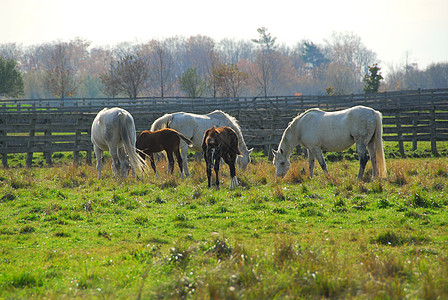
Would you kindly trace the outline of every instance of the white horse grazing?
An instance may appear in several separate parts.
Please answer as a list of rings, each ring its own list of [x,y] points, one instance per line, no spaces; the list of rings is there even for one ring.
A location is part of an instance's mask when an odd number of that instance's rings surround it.
[[[98,178],[101,179],[102,163],[102,155],[103,151],[109,151],[112,158],[112,169],[114,174],[123,179],[127,177],[130,163],[134,178],[136,171],[142,173],[144,162],[136,152],[135,148],[136,138],[136,131],[133,117],[130,113],[123,109],[116,107],[111,109],[105,108],[99,112],[92,123],[91,134],[91,140],[94,146],[94,150],[97,161],[97,166]]]
[[[213,126],[220,127],[227,126],[233,129],[236,133],[238,137],[238,145],[242,155],[237,157],[237,164],[244,170],[250,162],[250,155],[253,149],[247,149],[240,127],[236,119],[233,117],[219,110],[212,111],[213,112],[203,115],[181,112],[166,114],[154,121],[151,127],[151,132],[165,128],[171,128],[183,134],[193,142],[191,148],[197,151],[202,151],[202,141],[205,131]],[[185,142],[181,141],[181,155],[183,162],[183,166],[186,176],[190,176],[187,164],[187,158],[188,146]]]
[[[277,172],[277,176],[285,176],[290,168],[290,163],[289,158],[294,147],[300,144],[308,149],[309,159],[309,175],[313,178],[314,162],[316,157],[324,172],[328,172],[327,167],[321,150],[337,152],[342,151],[350,147],[356,143],[360,166],[357,178],[362,179],[366,164],[368,160],[366,149],[367,146],[371,158],[373,170],[373,177],[386,177],[386,165],[383,148],[382,137],[382,117],[381,113],[370,108],[361,106],[357,106],[348,109],[332,112],[325,112],[318,109],[311,109],[306,111],[295,118],[292,121],[284,131],[278,150],[273,150],[274,158],[273,162],[276,167]]]

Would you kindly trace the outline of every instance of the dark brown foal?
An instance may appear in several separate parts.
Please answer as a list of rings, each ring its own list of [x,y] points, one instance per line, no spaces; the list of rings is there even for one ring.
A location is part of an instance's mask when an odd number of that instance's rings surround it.
[[[222,127],[216,128],[215,126],[205,131],[202,144],[205,162],[206,160],[207,169],[208,187],[211,187],[211,178],[212,168],[214,168],[216,176],[216,186],[219,190],[219,180],[218,175],[221,157],[229,165],[231,178],[230,190],[238,186],[235,168],[235,163],[237,155],[241,155],[238,145],[238,137],[234,130],[229,127]]]
[[[168,159],[168,171],[173,175],[174,167],[174,160],[173,153],[176,156],[180,170],[182,179],[184,177],[182,163],[182,159],[180,155],[180,138],[190,146],[193,142],[187,138],[182,134],[172,129],[166,128],[155,131],[151,131],[145,130],[138,135],[136,142],[136,147],[141,157],[145,160],[145,156],[149,156],[151,162],[151,166],[157,176],[156,167],[153,154],[158,152],[165,151]]]

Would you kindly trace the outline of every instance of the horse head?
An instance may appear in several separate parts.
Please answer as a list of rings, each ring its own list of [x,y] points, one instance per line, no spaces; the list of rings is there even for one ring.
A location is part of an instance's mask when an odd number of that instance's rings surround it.
[[[218,131],[217,131],[215,126],[214,126],[206,133],[207,135],[206,139],[205,139],[207,155],[208,156],[210,161],[209,162],[210,166],[213,167],[216,153],[220,150],[222,141]]]
[[[289,160],[284,154],[284,152],[282,148],[278,150],[273,149],[272,151],[273,155],[273,164],[275,165],[276,169],[276,175],[279,177],[283,177],[286,175],[290,168],[291,164]]]
[[[247,166],[251,161],[251,157],[250,156],[253,150],[253,147],[246,152],[246,154],[243,150],[243,155],[237,157],[236,162],[238,165],[242,170],[246,170]]]

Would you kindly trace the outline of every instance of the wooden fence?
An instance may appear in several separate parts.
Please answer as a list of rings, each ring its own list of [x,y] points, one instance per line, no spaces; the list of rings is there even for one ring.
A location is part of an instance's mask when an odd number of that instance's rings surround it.
[[[165,113],[185,111],[203,114],[218,109],[225,111],[238,119],[248,147],[262,148],[267,153],[279,143],[282,134],[288,123],[299,113],[316,106],[328,112],[358,105],[365,105],[381,111],[383,115],[384,140],[398,142],[400,153],[405,157],[404,142],[412,142],[414,150],[418,147],[418,141],[430,141],[433,154],[437,154],[437,141],[448,141],[448,89],[380,93],[372,95],[324,96],[277,97],[265,98],[202,98],[198,99],[178,98],[140,98],[135,100],[123,99],[72,99],[63,101],[59,99],[35,100],[0,100],[0,150],[3,166],[7,166],[7,155],[13,153],[27,153],[27,166],[31,166],[33,153],[44,153],[47,163],[51,163],[51,155],[55,152],[73,152],[74,162],[78,163],[80,150],[86,152],[87,162],[91,163],[92,153],[92,145],[90,141],[90,126],[97,112],[105,107],[119,106],[129,111],[134,117],[137,131],[148,129],[154,120]]]

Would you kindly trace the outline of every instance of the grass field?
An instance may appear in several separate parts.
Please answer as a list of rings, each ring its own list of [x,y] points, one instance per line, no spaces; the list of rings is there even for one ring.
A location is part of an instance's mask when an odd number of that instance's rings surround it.
[[[328,163],[330,173],[327,177],[318,167],[314,179],[308,178],[307,161],[295,156],[290,173],[283,179],[275,178],[275,168],[265,157],[254,155],[253,162],[245,172],[236,170],[242,187],[229,192],[228,166],[222,166],[222,182],[220,191],[206,188],[205,162],[189,161],[191,177],[183,180],[166,175],[162,165],[157,165],[162,178],[156,179],[151,171],[144,180],[116,181],[109,166],[103,169],[103,179],[97,180],[95,166],[83,165],[75,168],[66,160],[57,161],[53,167],[0,169],[0,298],[117,298],[170,299],[174,298],[217,299],[327,298],[376,299],[442,299],[448,297],[448,160],[447,156],[403,159],[387,158],[388,179],[370,181],[370,162],[364,181],[356,181],[358,162],[342,157]],[[394,150],[386,150],[390,158]]]

